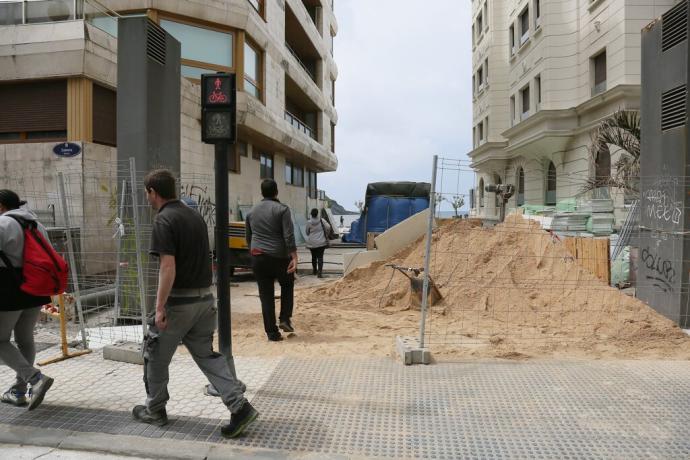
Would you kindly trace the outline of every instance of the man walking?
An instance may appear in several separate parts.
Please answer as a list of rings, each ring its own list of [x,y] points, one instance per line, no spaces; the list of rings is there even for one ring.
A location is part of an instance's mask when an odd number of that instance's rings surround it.
[[[146,404],[134,406],[133,417],[138,421],[160,426],[168,422],[165,406],[169,398],[167,387],[169,379],[169,365],[180,341],[186,346],[198,366],[220,394],[223,402],[232,413],[230,423],[221,428],[221,433],[227,437],[237,437],[257,418],[258,413],[244,397],[242,384],[231,375],[225,359],[222,355],[213,351],[212,339],[216,326],[216,309],[214,297],[211,292],[212,274],[207,227],[200,214],[176,198],[175,179],[169,170],[154,170],[145,177],[144,182],[148,202],[157,213],[153,224],[150,253],[160,259],[159,275],[154,325],[150,327],[144,350],[147,359],[144,376],[147,393]]]
[[[290,208],[277,200],[278,190],[276,182],[271,179],[264,179],[261,184],[262,201],[251,209],[246,218],[246,238],[252,258],[252,266],[258,285],[265,331],[270,342],[284,340],[276,324],[274,292],[274,281],[278,281],[281,287],[280,328],[286,332],[294,332],[291,322],[293,307],[294,275],[297,268],[298,259]]]

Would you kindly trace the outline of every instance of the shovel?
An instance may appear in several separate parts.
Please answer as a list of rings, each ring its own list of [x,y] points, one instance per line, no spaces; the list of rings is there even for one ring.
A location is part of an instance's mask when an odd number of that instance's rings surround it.
[[[411,299],[413,303],[417,308],[421,308],[421,306],[423,295],[423,288],[424,280],[417,277],[425,270],[421,268],[404,267],[393,264],[387,264],[385,265],[399,271],[409,279],[411,292],[412,294]],[[443,297],[438,288],[431,277],[429,276],[428,306],[432,306],[438,303]]]

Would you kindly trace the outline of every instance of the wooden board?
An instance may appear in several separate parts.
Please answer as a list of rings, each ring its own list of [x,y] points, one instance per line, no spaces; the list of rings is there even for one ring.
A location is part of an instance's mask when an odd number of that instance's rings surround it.
[[[610,261],[609,256],[610,246],[610,242],[609,238],[597,238],[567,237],[564,242],[567,250],[581,265],[607,284],[610,284]]]

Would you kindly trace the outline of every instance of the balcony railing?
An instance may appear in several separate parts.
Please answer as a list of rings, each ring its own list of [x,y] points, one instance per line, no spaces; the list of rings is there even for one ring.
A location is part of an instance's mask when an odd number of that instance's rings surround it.
[[[112,35],[117,29],[117,21],[118,15],[96,0],[18,0],[16,1],[0,1],[0,25],[16,25],[54,22],[76,20],[84,20]]]
[[[306,134],[313,139],[316,140],[316,135],[313,129],[311,128],[294,115],[287,111],[285,111],[284,119],[289,122],[293,127]]]
[[[287,42],[285,42],[285,46],[297,61],[304,70],[306,71],[313,81],[316,81],[315,69],[310,69],[300,58],[297,53],[293,50]]]

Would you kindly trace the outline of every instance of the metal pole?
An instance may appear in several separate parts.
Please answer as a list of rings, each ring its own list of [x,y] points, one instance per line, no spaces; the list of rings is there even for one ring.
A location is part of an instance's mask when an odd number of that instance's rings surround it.
[[[116,313],[115,318],[120,317],[120,305],[119,301],[120,287],[121,269],[120,265],[121,261],[122,235],[118,226],[117,233],[117,243],[116,245],[117,249],[115,286],[114,303]],[[123,178],[122,184],[120,202],[119,211],[117,217],[120,221],[120,225],[124,228],[123,212],[127,183]]]
[[[429,274],[432,236],[434,220],[436,195],[435,188],[436,182],[438,155],[433,156],[432,177],[430,195],[429,216],[426,239],[424,267],[423,294],[421,309],[420,332],[420,348],[424,348],[425,344],[425,327],[427,310],[429,283]]]
[[[75,260],[71,229],[71,225],[65,191],[64,176],[62,172],[58,172],[58,183],[59,191],[65,224],[68,255],[72,278],[72,282],[77,305],[77,313],[80,326],[80,330],[82,338],[82,342],[84,349],[88,349],[88,344],[86,336],[83,312],[78,279],[78,274]]]
[[[142,340],[146,335],[146,289],[145,284],[142,251],[140,222],[137,195],[136,167],[135,158],[131,157],[129,161],[130,167],[130,182],[133,211],[136,255],[137,263],[137,270],[142,321]]]
[[[217,260],[217,287],[218,327],[218,341],[220,351],[225,357],[232,375],[236,377],[236,373],[232,353],[230,291],[230,281],[228,235],[229,213],[228,149],[232,146],[225,142],[215,143],[215,185],[216,207],[215,245]]]

